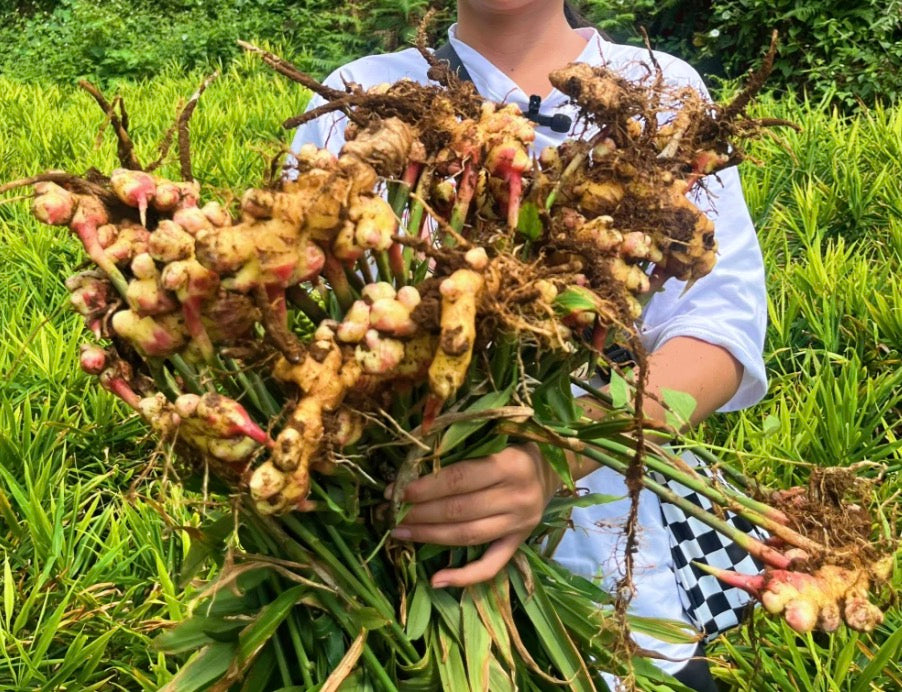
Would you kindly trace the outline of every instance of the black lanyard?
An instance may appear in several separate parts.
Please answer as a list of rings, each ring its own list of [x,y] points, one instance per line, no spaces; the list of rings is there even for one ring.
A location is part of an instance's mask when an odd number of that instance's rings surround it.
[[[463,81],[472,83],[473,81],[471,77],[455,49],[450,43],[446,43],[439,48],[434,52],[434,56],[440,60],[448,62],[451,69],[456,72],[459,78]]]
[[[550,116],[540,114],[541,97],[537,95],[530,95],[528,110],[524,111],[524,115],[530,120],[541,126],[546,126],[555,132],[564,134],[570,131],[572,124],[571,118],[563,114],[557,114]],[[435,57],[448,63],[451,69],[456,72],[461,80],[473,83],[472,79],[454,47],[450,43],[446,43],[434,52]]]

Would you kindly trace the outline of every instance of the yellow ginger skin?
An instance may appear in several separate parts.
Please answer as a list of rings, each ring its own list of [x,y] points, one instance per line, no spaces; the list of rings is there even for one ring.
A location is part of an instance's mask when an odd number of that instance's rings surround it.
[[[471,360],[476,333],[475,323],[476,311],[485,286],[485,279],[481,274],[471,269],[458,269],[441,283],[440,292],[442,296],[439,347],[429,369],[429,382],[431,394],[427,401],[424,413],[424,427],[428,427],[445,401],[452,396],[463,383]]]
[[[309,491],[311,464],[316,461],[322,445],[324,434],[323,413],[338,410],[348,390],[356,384],[361,374],[360,366],[352,360],[346,361],[331,329],[321,326],[316,333],[314,343],[303,360],[294,366],[285,357],[276,362],[273,372],[275,378],[296,384],[302,394],[285,427],[277,437],[272,452],[272,467],[263,465],[254,471],[249,485],[258,510],[268,514],[294,509],[303,510],[312,508],[306,498]],[[283,481],[283,486],[277,491],[272,490]]]

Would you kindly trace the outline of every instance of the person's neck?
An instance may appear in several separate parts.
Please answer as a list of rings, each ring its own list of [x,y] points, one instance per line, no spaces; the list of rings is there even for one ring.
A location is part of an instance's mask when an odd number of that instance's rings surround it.
[[[560,7],[555,2],[538,2],[533,8],[515,13],[488,13],[476,12],[461,2],[458,14],[457,37],[476,50],[507,75],[527,94],[547,95],[552,87],[547,77],[550,72],[576,59],[585,47],[586,41],[568,25]]]

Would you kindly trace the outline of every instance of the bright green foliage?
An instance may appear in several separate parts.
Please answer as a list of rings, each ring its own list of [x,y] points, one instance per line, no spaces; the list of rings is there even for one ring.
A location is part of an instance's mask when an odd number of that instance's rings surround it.
[[[64,0],[58,3],[3,2],[0,7],[4,19],[0,34],[0,72],[21,80],[48,80],[69,84],[82,77],[105,83],[121,79],[138,79],[156,76],[164,66],[210,69],[239,55],[236,39],[281,45],[281,53],[305,70],[322,75],[363,54],[383,50],[392,50],[413,40],[414,28],[428,7],[427,0],[391,2],[384,0],[360,0],[338,3],[321,0],[271,0],[228,2],[224,0],[150,0],[95,2],[88,0]]]
[[[21,202],[0,206],[0,497],[0,689],[159,689],[192,650],[214,666],[284,621],[291,653],[267,651],[250,672],[274,683],[296,672],[312,675],[298,651],[324,651],[336,664],[347,647],[320,611],[282,608],[298,591],[276,601],[273,570],[257,570],[255,589],[271,590],[266,611],[226,590],[217,593],[215,618],[237,611],[253,614],[238,630],[228,619],[205,631],[176,630],[165,655],[148,647],[159,625],[188,615],[198,588],[233,538],[228,508],[204,509],[201,494],[168,482],[165,452],[145,442],[141,426],[120,405],[81,375],[77,366],[78,320],[64,309],[63,279],[82,261],[78,245],[62,230],[39,226]],[[712,421],[698,434],[763,482],[780,488],[807,481],[809,466],[879,461],[891,469],[874,494],[884,500],[900,489],[902,286],[897,271],[902,255],[902,111],[870,110],[848,120],[822,106],[767,100],[758,112],[799,122],[804,131],[757,143],[752,152],[764,165],[744,165],[745,191],[759,228],[769,273],[771,327],[766,348],[772,393],[755,408]],[[741,630],[714,648],[717,676],[735,689],[841,690],[894,689],[902,679],[899,608],[893,607],[884,626],[872,635],[799,636],[758,614],[755,636]],[[259,181],[269,158],[287,138],[277,122],[302,108],[306,94],[244,58],[208,89],[192,122],[196,173],[222,197]],[[93,143],[104,118],[87,95],[67,87],[36,88],[0,78],[0,182],[52,167],[111,170],[116,160],[109,133],[98,148]],[[406,638],[426,641],[437,656],[449,641],[463,637],[469,645],[445,662],[441,675],[456,683],[484,675],[471,664],[481,657],[488,625],[443,591],[410,593]],[[174,117],[178,100],[192,94],[203,75],[173,73],[123,90],[141,160],[156,158],[155,146]],[[567,664],[567,645],[554,641],[555,616],[579,624],[566,603],[537,600],[525,616],[543,624],[541,646]],[[353,611],[342,625],[351,640],[362,627],[378,640],[384,602],[373,592],[371,606]],[[212,516],[222,516],[219,543],[203,544],[197,531],[180,531]],[[899,535],[898,520],[875,515],[875,522]],[[487,589],[476,589],[472,604],[498,596]],[[492,689],[501,689],[496,669],[487,671]],[[861,476],[876,475],[877,469],[863,465]],[[574,593],[592,588],[576,579]],[[329,598],[329,593],[304,592],[310,598]],[[386,580],[372,561],[373,578]],[[666,635],[666,625],[645,623]],[[190,588],[181,593],[180,572]]]
[[[731,451],[765,483],[787,487],[808,482],[809,466],[845,466],[860,463],[860,477],[876,478],[880,470],[871,464],[885,464],[886,480],[874,487],[875,498],[885,503],[898,491],[902,457],[902,345],[899,328],[902,314],[902,286],[897,278],[902,255],[902,191],[897,184],[902,158],[902,112],[875,108],[848,120],[820,105],[796,106],[768,100],[757,108],[758,114],[791,119],[802,127],[801,133],[782,131],[779,139],[759,141],[750,152],[765,165],[743,167],[746,196],[758,228],[768,272],[770,326],[766,348],[771,390],[764,402],[749,410],[712,420],[706,426],[706,438]],[[902,642],[897,634],[901,615],[895,608],[881,630],[872,637],[793,637],[788,629],[758,617],[759,653],[752,651],[748,633],[731,639],[734,643],[717,648],[749,668],[729,675],[736,684],[748,684],[753,668],[752,689],[842,690],[869,689],[861,672],[881,654],[895,677],[885,678],[868,667],[877,689],[892,689],[902,677]],[[889,503],[886,516],[874,515],[875,525],[898,537],[902,526]],[[759,654],[765,658],[763,668],[752,663]]]
[[[762,113],[791,119],[803,127],[801,133],[782,132],[781,141],[761,141],[751,153],[767,165],[744,167],[745,194],[758,227],[767,266],[770,302],[767,359],[771,382],[768,399],[751,409],[706,424],[708,438],[733,451],[763,481],[784,487],[807,482],[809,465],[830,466],[861,464],[859,476],[877,478],[879,471],[872,463],[886,464],[887,480],[874,487],[875,496],[884,503],[898,491],[902,444],[899,423],[902,418],[902,347],[899,328],[902,315],[902,291],[897,276],[902,254],[902,193],[896,183],[902,154],[902,119],[898,110],[873,109],[848,120],[818,104],[800,108],[770,101],[757,109]],[[867,642],[855,635],[831,638],[793,637],[785,627],[757,618],[758,645],[751,646],[752,635],[744,633],[717,649],[745,668],[725,675],[737,685],[751,681],[752,689],[842,690],[895,688],[902,675],[898,609],[890,611],[887,623]],[[875,516],[875,525],[898,537],[901,527],[896,516]],[[880,656],[887,662],[886,678],[870,664]]]
[[[860,2],[801,0],[639,0],[587,0],[584,4],[593,18],[615,35],[636,39],[632,26],[645,26],[655,47],[670,51],[698,66],[705,72],[737,77],[759,61],[769,43],[772,30],[779,30],[781,43],[771,84],[783,89],[807,90],[816,98],[827,94],[848,109],[877,102],[891,103],[902,97],[902,2],[898,0],[867,0]]]
[[[78,368],[79,319],[66,309],[67,294],[62,282],[83,262],[79,244],[61,230],[35,223],[24,203],[0,205],[0,419],[0,561],[7,572],[0,590],[0,689],[54,689],[65,683],[69,689],[159,689],[174,665],[148,648],[158,622],[185,616],[188,596],[173,581],[190,542],[181,540],[180,526],[198,526],[198,497],[166,481],[165,452],[144,441],[144,427],[115,400],[93,386]],[[206,182],[221,187],[228,181],[257,181],[284,136],[272,114],[301,110],[307,94],[246,59],[210,88],[192,123],[196,167]],[[86,93],[74,89],[28,87],[2,79],[0,83],[0,176],[3,182],[51,167],[82,171],[92,165],[107,171],[115,164],[115,150],[108,139],[97,148],[93,139],[103,125],[104,116]],[[197,89],[200,73],[131,87],[124,94],[134,118],[134,133],[143,162],[156,158],[155,145],[175,116],[176,104]],[[198,574],[206,577],[209,563]]]
[[[431,3],[427,0],[354,0],[337,4],[320,0],[258,1],[192,0],[90,2],[86,0],[39,1],[7,0],[0,2],[0,72],[21,80],[48,80],[68,84],[82,77],[105,83],[125,78],[150,78],[166,66],[210,69],[238,55],[237,38],[281,46],[281,53],[304,69],[320,75],[364,54],[392,50],[411,44],[415,25],[431,4],[443,7],[429,31],[432,42],[440,41],[452,15],[453,3]],[[807,90],[817,97],[827,94],[848,108],[882,99],[887,104],[902,96],[902,0],[868,0],[858,3],[806,0],[583,0],[580,4],[589,18],[618,39],[641,42],[635,27],[645,26],[654,45],[688,60],[708,75],[737,77],[760,60],[774,28],[781,32],[781,49],[776,62],[774,83],[785,89]]]

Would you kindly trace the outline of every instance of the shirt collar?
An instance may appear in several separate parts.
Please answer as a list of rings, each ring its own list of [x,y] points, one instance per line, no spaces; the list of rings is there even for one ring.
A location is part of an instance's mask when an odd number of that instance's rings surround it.
[[[457,38],[457,22],[448,29],[449,41],[466,67],[479,93],[489,100],[505,103],[514,103],[525,108],[529,97],[516,83],[475,49]],[[589,27],[575,29],[586,41],[586,45],[575,61],[598,65],[604,62],[604,46],[606,42],[596,29]],[[552,88],[551,94],[543,95],[543,103],[549,106],[559,105],[568,100],[566,96],[556,88]]]

